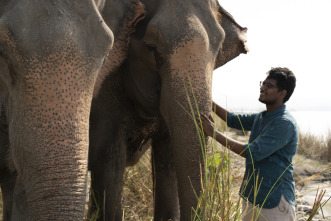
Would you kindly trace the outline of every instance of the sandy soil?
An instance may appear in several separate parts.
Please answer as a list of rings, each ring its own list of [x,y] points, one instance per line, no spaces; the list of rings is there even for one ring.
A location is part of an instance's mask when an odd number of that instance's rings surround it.
[[[306,179],[311,178],[316,174],[325,171],[327,171],[311,180],[305,182],[296,186],[297,208],[298,221],[302,221],[306,219],[310,213],[316,197],[317,191],[319,191],[319,193],[324,190],[326,191],[322,202],[330,198],[331,196],[331,163],[323,162],[315,160],[308,159],[303,156],[297,155],[294,159],[294,178],[297,183],[301,181]],[[331,220],[331,198],[327,203],[313,220]]]

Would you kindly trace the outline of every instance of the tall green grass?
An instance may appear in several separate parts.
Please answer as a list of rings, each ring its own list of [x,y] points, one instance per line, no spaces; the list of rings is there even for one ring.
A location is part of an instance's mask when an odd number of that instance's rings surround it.
[[[195,117],[195,110],[189,113],[195,122],[197,129],[197,135],[200,136],[201,146],[201,150],[204,156],[204,166],[201,166],[201,174],[203,174],[201,181],[202,192],[197,196],[198,200],[198,204],[196,208],[192,208],[192,221],[206,220],[211,221],[235,221],[241,219],[242,207],[242,200],[239,194],[240,185],[243,177],[244,159],[234,154],[226,148],[217,143],[213,138],[208,141],[211,143],[206,143],[203,132],[200,128],[200,124]],[[127,168],[124,181],[123,196],[122,204],[123,208],[123,220],[130,221],[144,221],[153,220],[153,185],[152,178],[150,149],[135,166]],[[298,153],[317,159],[324,159],[326,153],[331,154],[331,131],[326,138],[317,137],[312,134],[299,133],[299,142]],[[218,130],[236,139],[242,139],[241,141],[248,141],[248,137],[243,137],[244,132],[229,129],[223,121],[215,117],[215,122]],[[321,195],[318,196],[317,202],[308,220],[312,219],[316,213],[325,203],[322,199]],[[2,207],[1,191],[0,193],[0,206]],[[191,104],[191,109],[193,110],[197,107]],[[0,210],[0,221],[2,220],[1,208]],[[329,156],[326,160],[330,160]]]
[[[213,220],[217,221],[224,220],[240,220],[241,206],[241,200],[238,193],[243,175],[242,167],[244,166],[243,160],[212,140],[207,145],[211,145],[211,149],[207,149],[206,155],[207,159],[205,180],[202,181],[203,189],[202,195],[200,196],[198,208],[194,208],[195,211],[202,211],[198,214],[194,214],[191,220]],[[153,220],[153,185],[151,173],[151,167],[150,150],[142,158],[138,164],[127,169],[124,182],[123,197],[122,203],[123,207],[123,220],[128,221],[146,221]],[[237,139],[245,139],[240,132],[226,128],[225,124],[220,119],[214,118],[216,122],[218,129]],[[317,145],[321,138],[314,136],[309,136],[308,142],[306,143],[307,138],[300,141],[298,151],[305,146],[319,150],[320,145],[314,146],[315,142]],[[310,216],[313,216],[316,210],[320,210],[320,206],[315,206],[315,209]],[[2,204],[1,191],[0,194],[0,207],[2,208]],[[0,208],[0,221],[2,220],[2,210]],[[299,136],[303,137],[307,135],[301,132]],[[324,198],[320,203],[323,207]],[[331,140],[330,134],[326,140]],[[311,142],[312,138],[316,141]]]
[[[197,208],[194,209],[192,220],[220,220],[224,221],[233,220],[240,220],[242,214],[241,201],[241,197],[238,197],[238,190],[234,188],[232,175],[234,171],[232,170],[230,153],[226,147],[221,147],[221,150],[217,150],[217,146],[214,139],[212,138],[211,151],[208,151],[207,145],[201,122],[201,119],[195,117],[200,115],[198,105],[191,82],[189,81],[190,91],[186,88],[186,94],[190,109],[192,119],[195,123],[197,134],[199,138],[204,159],[204,164],[201,169],[201,183],[202,191],[199,197]],[[256,220],[260,214],[261,208],[255,206],[255,199],[259,191],[260,183],[258,183],[258,174],[254,174],[249,179],[253,178],[255,184],[253,192],[254,198],[253,208],[251,220]],[[323,202],[322,201],[322,197],[315,201],[318,203],[313,208],[322,208],[329,199]],[[223,133],[228,131],[228,128],[222,124]],[[312,213],[308,219],[309,221],[316,213]],[[281,177],[278,178],[278,179],[272,188],[273,188]],[[246,131],[242,130],[244,136]],[[245,183],[243,183],[243,190],[245,187]],[[331,143],[330,138],[327,142]],[[248,138],[246,138],[246,143],[248,142]]]
[[[239,185],[234,189],[234,179],[233,174],[238,174],[239,168],[234,168],[232,163],[242,159],[240,159],[233,155],[231,157],[229,150],[226,148],[221,148],[213,138],[209,143],[201,142],[204,159],[204,165],[201,169],[201,187],[202,191],[198,199],[198,203],[197,208],[194,209],[192,220],[196,221],[205,220],[213,220],[217,221],[222,220],[240,220],[241,211],[240,210],[241,206],[240,201],[242,200],[238,196]],[[205,141],[205,137],[204,133],[201,129],[201,123],[199,118],[195,125],[201,140]],[[226,133],[228,131],[226,125],[222,123],[217,125],[219,126],[218,130]]]
[[[235,171],[237,162],[243,166],[244,159],[238,157],[229,151],[223,146],[219,144],[217,145],[213,139],[211,142],[211,151],[206,153],[205,175],[202,183],[203,191],[199,198],[198,208],[194,209],[195,214],[192,220],[220,220],[224,221],[233,220],[241,220],[242,208],[241,198],[239,192],[239,184],[241,181],[243,175],[241,172],[241,179],[233,180],[233,174],[239,174]],[[314,159],[318,160],[323,158],[330,150],[331,138],[331,132],[326,138],[315,136],[311,134],[299,133],[300,140],[298,149],[300,153],[307,155],[307,147],[314,150],[308,153],[314,152]],[[331,198],[324,198],[325,190],[320,193],[316,192],[316,198],[311,212],[307,219],[308,220],[312,220],[319,210],[320,211]],[[217,123],[221,125],[217,129],[224,133],[229,133],[233,136],[241,133],[236,130],[228,129],[223,121],[218,120]],[[259,214],[261,209],[256,207],[255,213],[257,213],[254,219],[254,212],[252,215],[251,220],[256,220]],[[326,172],[330,171],[331,167],[312,177],[314,179]],[[255,185],[254,196],[258,193],[260,183],[256,183]],[[199,135],[204,136],[202,131],[200,130]],[[245,137],[247,143],[248,139],[249,138]],[[208,150],[205,146],[203,149]],[[307,179],[309,182],[311,179]]]

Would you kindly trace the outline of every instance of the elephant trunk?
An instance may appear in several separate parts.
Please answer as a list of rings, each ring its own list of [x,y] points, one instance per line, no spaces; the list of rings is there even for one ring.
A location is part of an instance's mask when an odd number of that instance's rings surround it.
[[[210,112],[211,104],[211,96],[207,89],[201,89],[207,93],[199,93],[203,96],[197,96],[198,89],[190,88],[189,84],[182,83],[177,85],[182,88],[171,89],[175,91],[173,93],[181,94],[179,97],[175,96],[163,96],[161,104],[162,115],[165,116],[171,139],[171,147],[173,151],[174,162],[177,175],[179,200],[181,211],[181,220],[190,220],[192,212],[192,208],[196,209],[197,203],[197,199],[195,193],[199,196],[202,188],[201,185],[201,177],[203,177],[203,172],[202,168],[204,168],[203,149],[196,126],[193,119],[196,116],[192,116],[191,108],[193,107],[195,115],[197,113],[196,108],[196,104],[192,95],[189,95],[190,102],[187,98],[185,90],[193,91],[196,96],[195,98],[199,100],[197,105],[200,113],[206,113]],[[161,85],[165,90],[169,90],[165,85]],[[204,100],[205,105],[199,101]],[[189,78],[187,78],[187,82],[190,82]],[[188,103],[192,102],[192,107]]]
[[[21,104],[14,105],[16,110],[11,117],[14,121],[9,124],[10,141],[12,148],[12,152],[16,157],[14,162],[18,172],[17,184],[16,191],[16,199],[15,203],[18,211],[23,216],[29,216],[36,220],[64,220],[69,218],[75,220],[82,220],[84,212],[87,183],[88,136],[89,126],[88,122],[92,91],[91,90],[90,96],[85,98],[85,104],[78,101],[61,103],[55,102],[42,104],[37,101],[32,105],[38,105],[38,108],[32,108],[29,102],[21,101]],[[22,211],[24,199],[26,200],[28,211]],[[22,199],[22,195],[26,197]]]
[[[105,57],[109,52],[113,43],[113,34],[101,17],[93,0],[83,1],[72,0],[70,1],[15,1],[1,17],[0,22],[0,47],[5,59],[0,60],[6,65],[0,76],[0,80],[5,84],[8,95],[6,99],[6,114],[8,121],[10,147],[15,168],[18,172],[14,191],[13,220],[83,220],[84,215],[87,180],[89,117],[92,96],[96,78]]]
[[[93,92],[97,74],[103,59],[92,59],[79,52],[72,53],[72,48],[62,50],[60,55],[55,60],[53,53],[49,55],[30,63],[22,70],[23,74],[17,77],[17,81],[10,90],[8,104],[10,111],[8,110],[10,146],[14,160],[14,164],[18,174],[14,194],[14,219],[24,219],[28,216],[33,220],[83,220],[87,185],[87,173],[89,126],[89,117]]]
[[[187,41],[185,46],[177,48],[169,60],[170,64],[165,66],[171,67],[161,74],[162,80],[161,103],[161,113],[169,129],[171,140],[171,146],[173,150],[178,183],[178,190],[181,213],[181,220],[188,220],[191,218],[192,208],[196,209],[197,203],[196,193],[199,197],[201,190],[201,176],[204,176],[200,172],[204,165],[201,142],[194,121],[192,111],[197,115],[197,107],[200,113],[206,114],[210,112],[212,99],[211,92],[213,65],[213,52],[208,51],[207,43],[201,37],[197,37],[191,41]],[[191,55],[189,58],[187,54]]]

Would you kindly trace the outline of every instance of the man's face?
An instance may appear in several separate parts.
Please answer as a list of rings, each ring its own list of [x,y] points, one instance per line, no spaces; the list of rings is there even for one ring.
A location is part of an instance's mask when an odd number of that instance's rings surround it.
[[[261,87],[260,88],[260,94],[259,101],[267,105],[272,105],[281,102],[283,102],[284,97],[282,91],[278,89],[277,82],[275,79],[266,78],[262,83]]]

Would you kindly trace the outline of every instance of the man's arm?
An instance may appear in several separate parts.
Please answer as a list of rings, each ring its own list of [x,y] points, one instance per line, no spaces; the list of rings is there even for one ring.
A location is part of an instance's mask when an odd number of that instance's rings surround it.
[[[216,115],[222,119],[222,120],[226,122],[227,121],[227,117],[229,113],[227,110],[217,104],[213,101],[212,105],[212,109],[213,111],[215,110]]]
[[[228,148],[230,150],[242,157],[246,158],[246,156],[244,152],[244,143],[237,141],[233,139],[227,137],[221,133],[217,131],[215,131],[215,139],[224,146]]]
[[[287,119],[276,119],[259,135],[254,141],[250,143],[248,147],[245,151],[247,158],[253,158],[247,160],[247,163],[251,163],[263,160],[282,148],[286,148],[285,149],[288,155],[291,151],[294,156],[295,152],[292,146],[297,146],[298,135],[297,134],[297,130],[294,124]]]
[[[245,158],[246,158],[246,156],[244,152],[244,143],[234,140],[225,136],[221,133],[215,130],[214,124],[207,116],[203,115],[201,115],[201,118],[203,129],[206,135],[212,137],[213,137],[214,130],[215,132],[215,139],[224,146],[226,147],[235,153]]]

